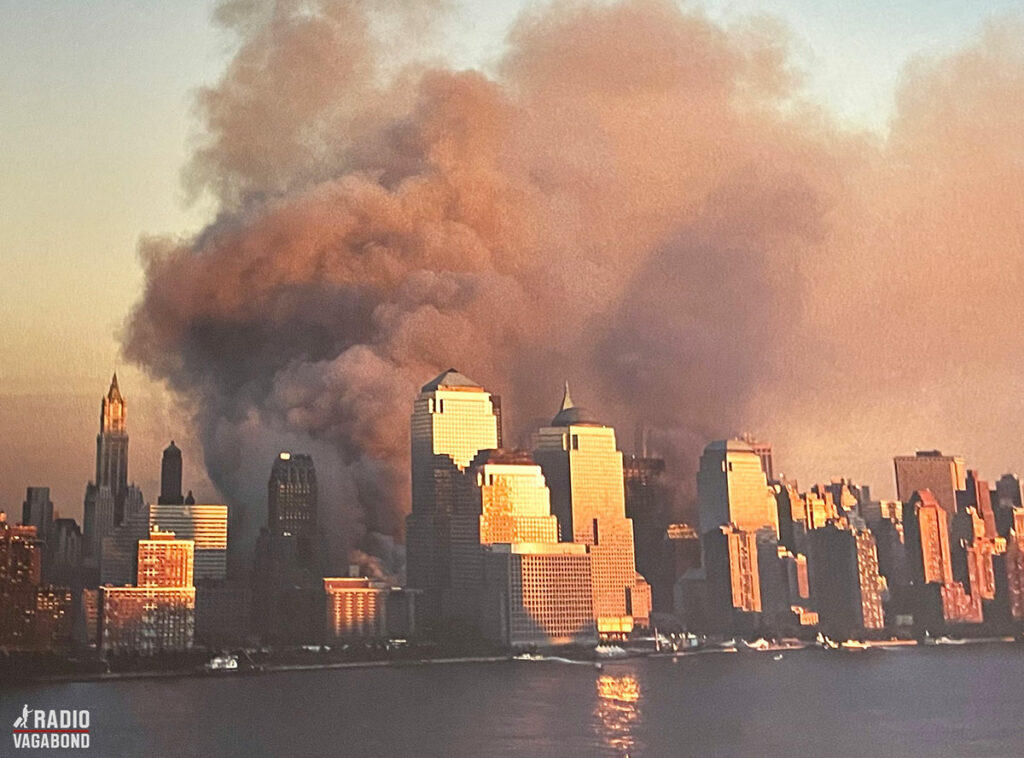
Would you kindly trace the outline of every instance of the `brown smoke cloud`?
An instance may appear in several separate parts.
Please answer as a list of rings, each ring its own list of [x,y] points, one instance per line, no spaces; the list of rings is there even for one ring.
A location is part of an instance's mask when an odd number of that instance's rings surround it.
[[[434,3],[365,4],[320,2],[226,2],[217,17],[239,35],[239,50],[220,83],[198,96],[203,135],[187,174],[191,189],[217,198],[220,217],[193,240],[145,239],[141,246],[148,284],[126,330],[125,353],[192,402],[211,477],[231,501],[247,509],[249,531],[265,517],[265,480],[275,451],[287,447],[313,453],[336,545],[353,546],[365,531],[399,535],[408,507],[408,417],[418,386],[453,365],[503,396],[510,440],[556,409],[562,377],[570,377],[576,398],[629,437],[634,423],[644,423],[681,484],[679,506],[686,507],[700,450],[708,439],[750,428],[772,437],[787,461],[876,478],[891,454],[934,442],[976,451],[988,437],[1009,445],[1012,416],[977,415],[994,396],[1015,386],[1024,339],[1019,331],[1024,153],[1024,60],[1019,23],[1005,20],[955,58],[918,61],[910,68],[889,139],[848,132],[803,98],[783,27],[765,19],[726,29],[667,0],[558,4],[522,18],[494,75],[421,61],[395,40],[441,12]],[[964,427],[983,418],[988,435]]]

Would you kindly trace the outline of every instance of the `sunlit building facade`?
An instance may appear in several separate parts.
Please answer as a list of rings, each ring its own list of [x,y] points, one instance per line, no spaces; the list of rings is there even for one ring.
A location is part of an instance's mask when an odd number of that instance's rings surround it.
[[[100,583],[120,585],[137,583],[137,552],[139,540],[146,539],[153,528],[175,533],[178,538],[194,541],[194,576],[196,580],[224,580],[227,574],[228,507],[224,505],[188,505],[148,504],[136,513],[128,515],[123,524],[104,540],[100,568]]]
[[[541,466],[551,492],[552,512],[557,516],[563,540],[590,546],[593,594],[593,607],[599,633],[603,636],[621,636],[631,633],[636,618],[649,618],[649,587],[634,593],[638,580],[636,570],[632,521],[626,517],[622,452],[617,449],[614,429],[604,425],[585,409],[574,404],[566,386],[561,409],[548,427],[541,428],[534,436],[534,457]]]
[[[598,638],[592,601],[591,556],[587,545],[572,543],[495,543],[485,549],[485,597],[482,628],[488,637],[512,647],[542,646],[569,644],[593,644]]]
[[[407,574],[409,586],[421,590],[424,616],[431,621],[453,614],[458,615],[473,607],[473,601],[452,585],[452,518],[458,511],[463,513],[462,531],[470,530],[455,539],[478,554],[480,541],[472,536],[474,517],[464,500],[473,493],[463,474],[479,451],[498,448],[498,420],[490,393],[455,369],[449,369],[422,387],[415,401],[411,418],[412,510],[406,521]]]
[[[966,465],[963,457],[942,455],[940,451],[919,451],[913,456],[896,456],[894,461],[898,500],[908,503],[917,491],[929,490],[940,507],[951,517],[955,514],[957,503],[956,492],[966,488]]]
[[[717,530],[723,525],[734,524],[739,530],[752,533],[768,526],[779,534],[778,509],[774,490],[768,486],[761,459],[748,442],[737,439],[714,441],[707,445],[701,458],[697,478],[701,531],[702,535]]]
[[[194,543],[190,540],[178,540],[173,533],[154,529],[148,538],[138,541],[138,586],[118,587],[106,585],[100,588],[100,646],[105,653],[133,652],[143,654],[189,650],[193,645],[195,630],[195,610],[196,592],[193,582]]]
[[[372,638],[385,637],[387,633],[386,620],[387,600],[389,588],[372,582],[366,578],[325,578],[323,582],[326,596],[326,630],[328,638]]]

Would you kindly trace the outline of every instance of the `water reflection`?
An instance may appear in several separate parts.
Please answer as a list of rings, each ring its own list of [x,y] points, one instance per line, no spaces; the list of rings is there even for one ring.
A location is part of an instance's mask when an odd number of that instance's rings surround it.
[[[595,724],[600,744],[623,758],[636,755],[643,746],[638,735],[641,722],[641,706],[642,696],[639,681],[635,675],[629,673],[619,676],[604,674],[596,679],[597,701],[595,709]]]

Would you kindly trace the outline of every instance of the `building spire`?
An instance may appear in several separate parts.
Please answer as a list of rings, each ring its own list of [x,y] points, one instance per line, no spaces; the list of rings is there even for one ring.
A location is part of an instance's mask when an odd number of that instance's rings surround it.
[[[116,370],[113,375],[107,397],[112,400],[123,401],[119,388]]]
[[[565,380],[564,385],[564,395],[560,410],[566,410],[575,407],[572,398],[571,398],[568,380]]]

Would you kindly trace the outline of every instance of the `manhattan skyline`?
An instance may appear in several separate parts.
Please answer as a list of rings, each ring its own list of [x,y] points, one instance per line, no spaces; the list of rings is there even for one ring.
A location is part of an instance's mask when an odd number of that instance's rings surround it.
[[[144,291],[135,246],[140,235],[197,232],[218,208],[238,214],[231,183],[269,192],[283,175],[288,203],[314,214],[313,192],[336,192],[327,202],[348,209],[367,200],[348,193],[359,169],[407,171],[394,157],[376,154],[334,157],[326,176],[310,176],[292,155],[239,174],[224,140],[245,99],[233,101],[232,77],[217,83],[239,44],[210,24],[210,8],[196,3],[164,32],[151,14],[135,11],[117,22],[140,32],[134,43],[155,74],[170,60],[188,59],[185,71],[154,77],[145,104],[162,94],[167,130],[127,117],[119,128],[153,133],[150,139],[109,144],[114,107],[103,120],[76,95],[52,87],[67,59],[40,64],[38,32],[61,25],[52,5],[34,13],[10,7],[19,109],[5,128],[25,148],[3,181],[5,197],[18,198],[4,226],[6,308],[0,412],[11,437],[3,451],[3,504],[13,510],[28,486],[51,486],[56,509],[79,518],[99,390],[115,368],[129,397],[134,429],[131,479],[156,496],[160,451],[171,438],[181,443],[192,482],[205,475],[204,446],[225,498],[241,499],[231,482],[253,477],[226,469],[214,441],[227,437],[259,465],[278,449],[308,448],[339,475],[334,489],[376,513],[393,483],[387,473],[367,488],[362,475],[381,463],[404,466],[393,436],[357,418],[353,428],[321,428],[315,417],[345,406],[407,395],[410,378],[456,364],[514,402],[509,430],[519,436],[554,400],[550,391],[567,375],[589,405],[604,408],[627,441],[635,422],[647,423],[657,454],[689,462],[700,441],[749,430],[772,441],[799,480],[845,475],[892,494],[891,455],[930,447],[968,456],[990,479],[1024,466],[1012,439],[1021,417],[1013,290],[1021,243],[1010,198],[1021,183],[1012,108],[1001,100],[1024,71],[1014,19],[984,20],[1013,4],[936,9],[884,57],[866,49],[863,82],[841,89],[824,18],[846,18],[836,8],[815,18],[798,2],[779,10],[793,41],[773,27],[724,25],[751,10],[741,5],[679,11],[667,3],[631,3],[586,11],[538,10],[501,49],[487,47],[512,23],[514,4],[496,6],[488,29],[442,19],[450,45],[430,41],[410,54],[434,57],[412,72],[441,71],[420,91],[419,110],[379,113],[380,90],[344,77],[314,82],[301,93],[316,114],[326,103],[387,125],[406,117],[429,143],[432,116],[447,125],[461,112],[480,131],[450,166],[430,151],[439,188],[458,186],[462,167],[495,160],[501,181],[563,204],[553,216],[514,201],[510,212],[530,229],[526,240],[505,237],[488,210],[467,206],[443,221],[446,244],[466,245],[447,259],[413,244],[426,258],[388,287],[378,306],[396,320],[365,342],[345,329],[360,313],[331,292],[309,293],[276,262],[269,270],[298,297],[325,298],[326,316],[317,321],[298,311],[273,329],[334,332],[231,378],[214,356],[205,380],[239,379],[259,396],[252,406],[222,404],[228,385],[207,396],[197,433],[136,366],[140,359],[190,400],[200,375],[155,362],[155,353],[136,339],[134,360],[118,355],[119,332]],[[552,72],[569,61],[584,84],[600,49],[635,63],[621,83],[636,119],[604,102],[595,112],[573,97],[562,103],[576,119],[567,123],[553,103],[567,80]],[[547,274],[583,284],[560,331],[540,322],[503,330],[553,294],[527,275],[540,255],[556,257]],[[588,145],[582,154],[548,166],[552,175],[518,184],[545,147],[518,114],[534,113],[556,147],[568,138]],[[85,45],[84,85],[119,101],[138,91],[118,84],[137,80]],[[206,165],[205,187],[216,196],[184,209],[177,174],[203,144],[223,151]],[[423,328],[450,330],[488,317],[489,356],[456,339],[450,355],[421,338]],[[171,329],[202,327],[187,313],[209,295],[229,302],[244,291],[218,285],[205,293],[183,280],[167,322]],[[254,227],[209,248],[261,246],[295,222],[257,203]],[[59,141],[61,160],[43,161],[40,146],[23,135],[41,119],[53,130],[75,129],[76,141]],[[493,296],[464,310],[443,291],[462,284],[424,277],[447,268]],[[95,178],[94,207],[70,201],[58,227],[51,220],[59,189],[85,180]],[[607,203],[630,197],[617,220],[640,225],[640,241],[592,226]],[[395,40],[334,36],[341,52],[367,41],[366,65],[387,68]],[[715,162],[677,152],[678,143],[709,147],[709,128],[724,134],[726,172]],[[550,350],[535,378],[504,367],[526,348]],[[494,136],[487,108],[507,108],[525,140]],[[657,77],[646,95],[635,90],[651,71],[696,72],[700,79],[682,87]],[[251,32],[235,38],[249,54],[286,49]],[[226,110],[197,110],[191,91],[205,82]],[[880,21],[867,10],[849,26],[852,39],[867,39]],[[559,188],[588,177],[612,187],[584,197]],[[699,189],[682,187],[645,158],[650,151]],[[547,47],[559,35],[574,42],[569,60],[552,59]],[[638,43],[651,24],[668,30],[664,45]],[[379,242],[400,230],[387,220],[364,231]],[[378,272],[353,269],[328,281],[373,281]],[[304,257],[301,226],[292,245],[272,249],[282,265],[290,248]],[[479,80],[436,61],[438,46],[456,68],[481,67]],[[244,340],[205,313],[218,340]],[[161,354],[203,348],[174,339],[159,345]],[[298,128],[268,110],[267,130]],[[702,115],[661,132],[650,129],[695,111]],[[194,31],[187,52],[174,44],[183,24]],[[957,261],[952,278],[932,275],[936,263]],[[121,156],[114,169],[98,165],[105,149]],[[128,202],[133,180],[150,205]],[[876,173],[875,163],[888,161],[908,170]],[[483,195],[503,205],[508,200],[489,183]],[[250,429],[243,420],[254,408],[266,416]],[[892,26],[914,27],[904,12],[893,13]],[[607,123],[595,131],[583,119],[596,113]],[[435,307],[437,323],[409,317]],[[235,277],[234,253],[217,264]],[[807,111],[800,119],[778,116],[786,108]],[[627,256],[646,261],[647,267],[621,266]],[[803,69],[805,86],[790,79],[791,68]],[[387,387],[377,398],[364,377]],[[472,231],[468,240],[452,233],[450,225]],[[702,262],[724,261],[724,276]],[[435,224],[430,210],[415,223]]]

